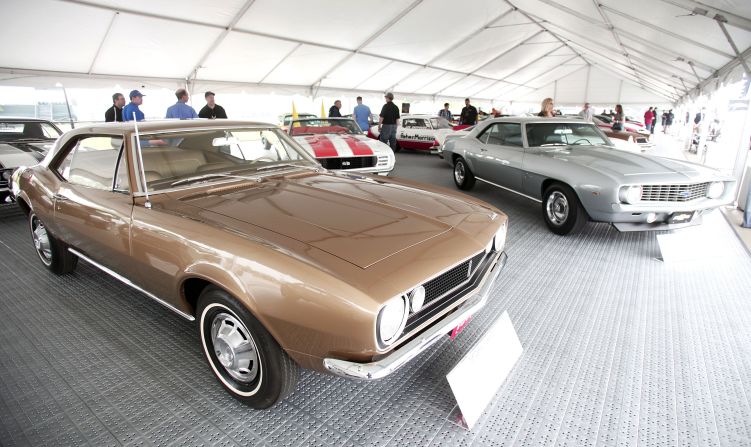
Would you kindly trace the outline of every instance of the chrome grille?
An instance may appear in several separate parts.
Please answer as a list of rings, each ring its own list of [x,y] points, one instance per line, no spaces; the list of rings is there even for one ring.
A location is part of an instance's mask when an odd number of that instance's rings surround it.
[[[408,333],[414,328],[426,320],[432,317],[435,312],[439,312],[449,306],[463,295],[462,293],[449,293],[457,289],[461,292],[461,286],[466,285],[471,279],[475,277],[486,258],[486,253],[483,251],[478,254],[423,284],[426,290],[425,304],[419,312],[412,314],[408,317],[407,324],[404,333]]]
[[[642,191],[641,200],[652,202],[688,202],[706,197],[709,183],[684,184],[650,185],[642,185]]]

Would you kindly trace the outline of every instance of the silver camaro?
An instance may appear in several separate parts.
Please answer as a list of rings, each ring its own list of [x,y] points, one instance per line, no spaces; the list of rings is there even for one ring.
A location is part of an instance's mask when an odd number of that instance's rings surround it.
[[[677,228],[700,224],[702,214],[732,201],[735,184],[734,179],[701,165],[665,158],[617,150],[612,143],[594,124],[575,119],[510,117],[484,121],[462,137],[446,140],[442,155],[454,168],[453,175],[457,188],[470,190],[477,180],[511,191],[541,204],[543,217],[550,230],[559,235],[577,231],[589,220],[612,223],[619,231],[633,231]]]

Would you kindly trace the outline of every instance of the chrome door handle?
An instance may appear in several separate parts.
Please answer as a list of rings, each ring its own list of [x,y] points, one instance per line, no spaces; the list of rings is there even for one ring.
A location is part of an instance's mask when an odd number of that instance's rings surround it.
[[[487,152],[487,149],[483,148],[480,148],[480,151],[483,152]]]
[[[55,200],[60,201],[65,201],[69,200],[67,197],[61,194],[54,194],[53,197]]]

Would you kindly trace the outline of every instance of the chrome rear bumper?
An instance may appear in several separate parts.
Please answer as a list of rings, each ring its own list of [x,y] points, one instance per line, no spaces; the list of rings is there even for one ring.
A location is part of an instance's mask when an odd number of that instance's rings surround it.
[[[369,363],[360,363],[326,357],[323,362],[326,369],[333,374],[352,379],[374,380],[383,378],[389,375],[430,347],[456,327],[483,308],[487,302],[489,292],[507,262],[507,256],[505,252],[501,252],[495,260],[486,277],[483,285],[472,293],[473,295],[453,312],[406,344],[400,347],[381,360]]]

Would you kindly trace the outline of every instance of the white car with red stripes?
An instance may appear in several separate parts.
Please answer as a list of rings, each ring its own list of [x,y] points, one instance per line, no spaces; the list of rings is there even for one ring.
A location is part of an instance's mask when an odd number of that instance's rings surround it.
[[[401,149],[408,149],[425,151],[429,151],[440,154],[447,135],[454,134],[456,131],[449,121],[441,117],[430,115],[420,115],[415,114],[401,116],[397,123],[397,131],[396,135],[397,145],[397,152]],[[379,138],[379,133],[378,126],[375,126],[370,129],[369,135],[373,138]]]
[[[300,145],[312,155],[327,169],[352,171],[366,173],[388,174],[394,168],[395,158],[394,153],[388,145],[376,140],[367,137],[352,118],[305,118],[292,121],[287,131]]]

